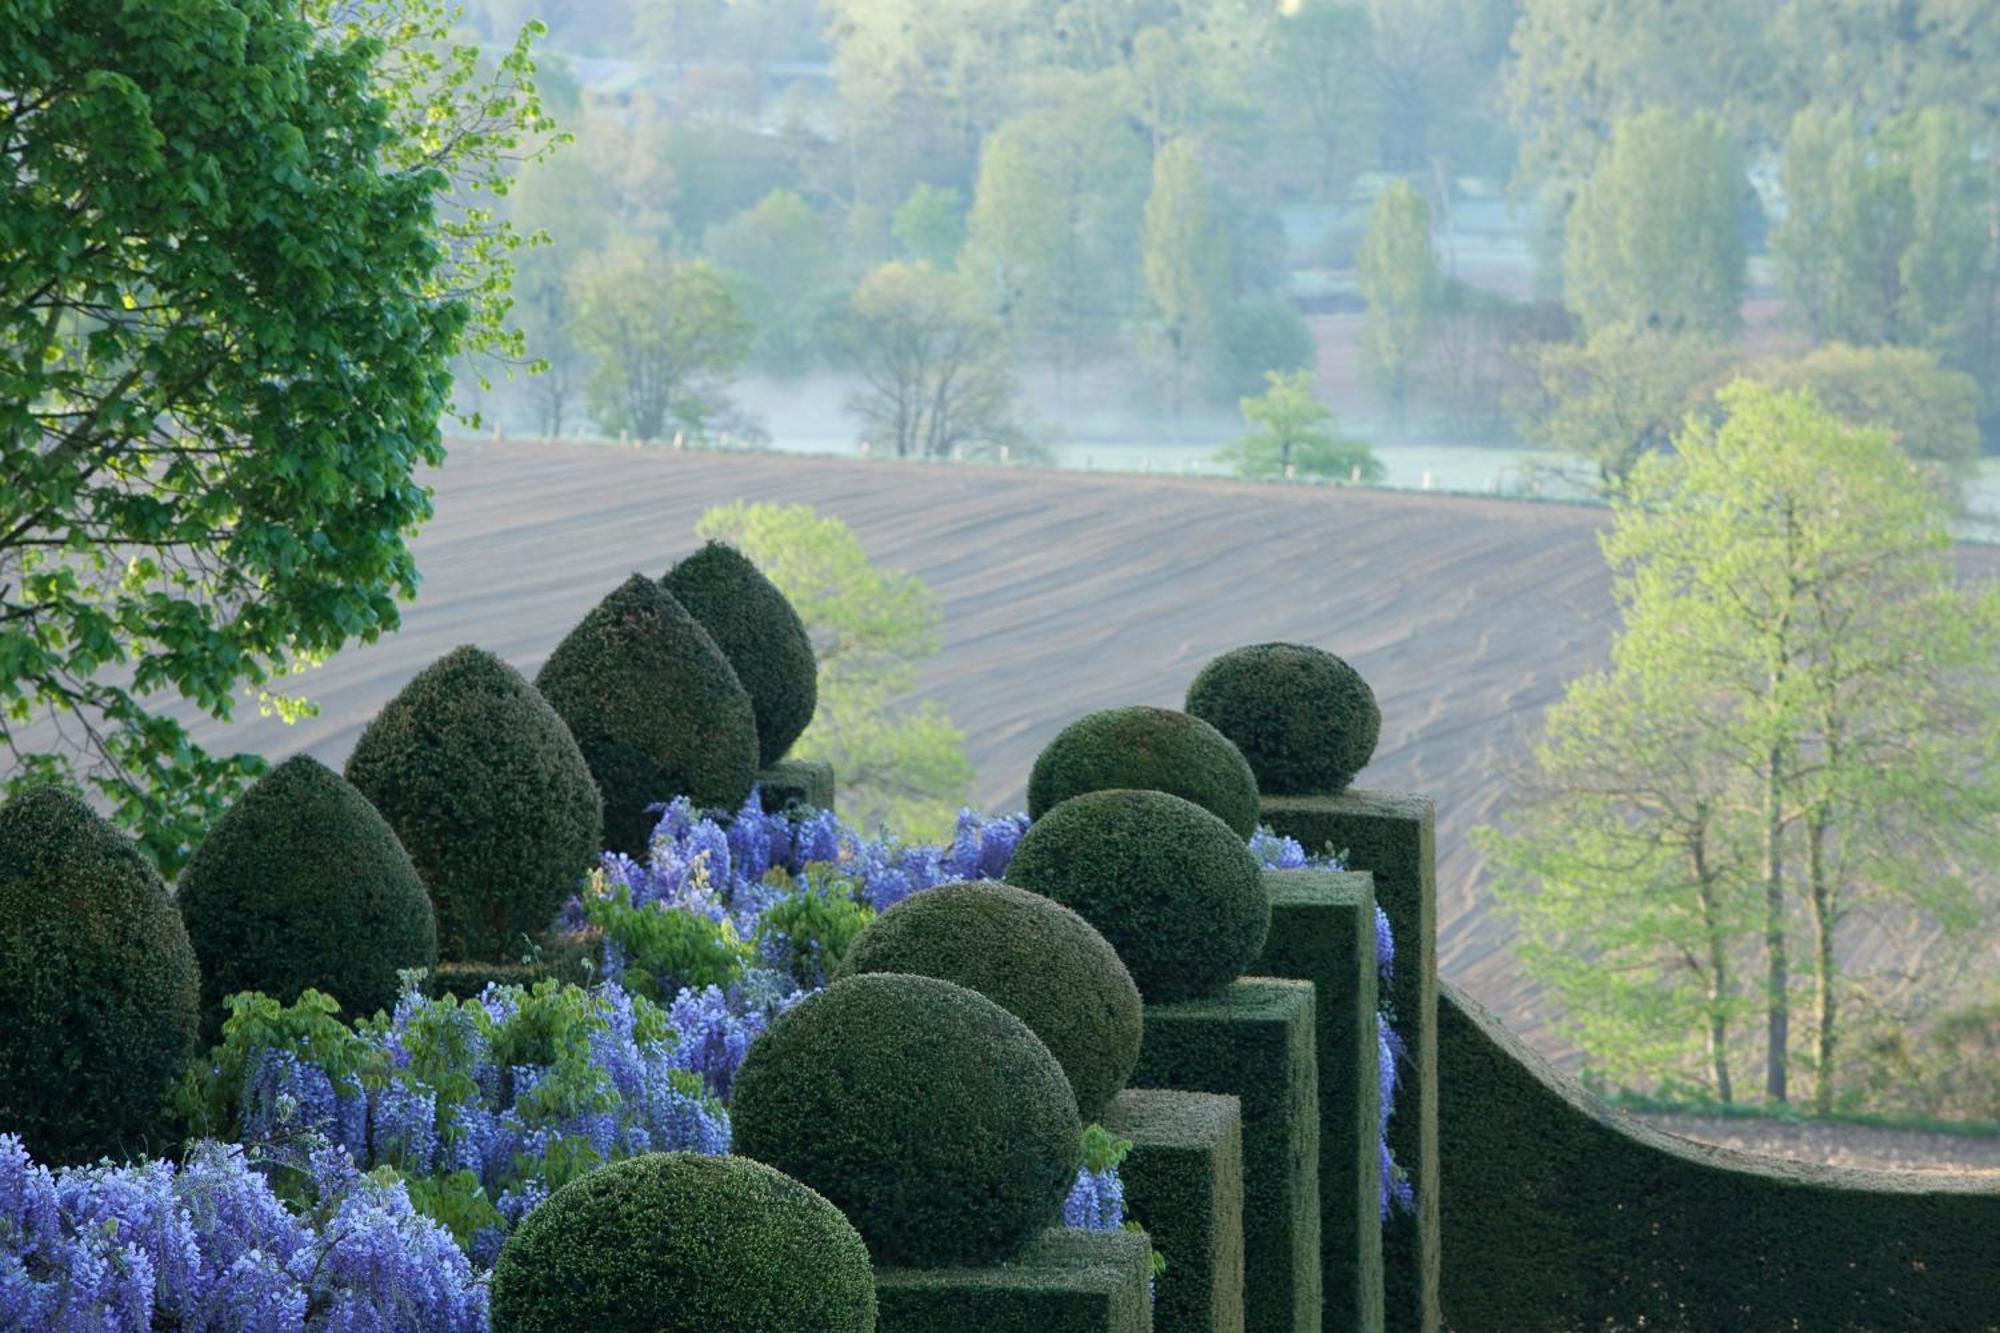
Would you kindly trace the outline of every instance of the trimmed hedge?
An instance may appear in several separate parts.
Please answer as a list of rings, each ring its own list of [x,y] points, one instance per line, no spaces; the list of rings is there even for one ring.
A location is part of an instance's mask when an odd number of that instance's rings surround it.
[[[1147,1294],[1152,1252],[1145,1235],[1055,1228],[1041,1233],[1015,1261],[990,1267],[939,1269],[877,1268],[876,1275],[880,1333],[1149,1333],[1156,1326]]]
[[[697,807],[735,809],[743,803],[754,781],[758,746],[752,703],[725,657],[702,626],[657,582],[636,573],[597,605],[558,646],[535,680],[537,687],[571,729],[602,795],[606,846],[629,855],[642,857],[658,817],[647,808],[685,794]]]
[[[1006,872],[1008,882],[1041,893],[1077,911],[1111,942],[1148,1002],[1170,1001],[1213,993],[1241,975],[1263,948],[1271,908],[1260,866],[1237,834],[1217,816],[1179,797],[1156,791],[1109,790],[1082,794],[1063,802],[1032,824],[1020,842]]]
[[[934,978],[892,974],[845,977],[778,1017],[752,1044],[738,1072],[731,1105],[735,1150],[787,1172],[824,1194],[853,1221],[877,1262],[921,1267],[994,1262],[1014,1255],[1035,1234],[1055,1221],[1081,1162],[1081,1129],[1072,1092],[1058,1062],[1020,1019],[978,993]]]
[[[797,1333],[869,1333],[876,1328],[876,1303],[867,1252],[851,1225],[833,1206],[809,1188],[759,1163],[740,1158],[657,1153],[633,1157],[588,1173],[561,1188],[531,1212],[501,1250],[493,1275],[491,1305],[495,1333]]]
[[[760,791],[760,804],[768,814],[794,807],[831,811],[835,809],[836,786],[834,769],[829,762],[787,759],[759,771],[755,777]]]
[[[1118,1095],[1104,1113],[1104,1129],[1133,1145],[1118,1169],[1128,1214],[1141,1221],[1167,1266],[1156,1282],[1155,1323],[1178,1333],[1242,1333],[1244,1292],[1244,1186],[1241,1103],[1235,1096],[1133,1088]]]
[[[1035,819],[1071,796],[1106,789],[1160,790],[1184,798],[1210,811],[1246,839],[1257,829],[1259,793],[1256,778],[1240,751],[1214,727],[1190,714],[1157,707],[1135,706],[1090,713],[1067,726],[1036,758],[1028,785],[1028,812]]]
[[[436,936],[431,902],[416,869],[385,820],[352,785],[309,756],[299,755],[263,776],[220,818],[189,859],[179,879],[176,899],[201,968],[203,1028],[211,1038],[220,1031],[226,997],[255,989],[289,1006],[308,987],[329,994],[354,1018],[393,1007],[401,989],[397,971],[436,965]]]
[[[1372,756],[1380,733],[1381,715],[1371,687],[1347,662],[1321,649],[1293,643],[1268,643],[1237,648],[1212,660],[1199,673],[1187,692],[1186,711],[1209,722],[1242,751],[1264,796],[1331,794],[1344,790]]]
[[[942,886],[904,899],[861,931],[848,950],[843,973],[904,973],[941,978],[985,995],[1022,1020],[1045,1044],[1068,1076],[1082,1120],[1091,1121],[1125,1084],[1141,1050],[1142,1008],[1138,989],[1110,944],[1078,914],[1040,895],[1005,884],[983,881]]]
[[[43,787],[0,807],[0,1126],[19,1135],[34,1158],[51,1164],[80,1163],[167,1147],[159,1133],[165,1099],[196,1049],[200,976],[182,923],[156,870],[133,843],[69,791]]]
[[[435,907],[439,955],[445,959],[493,961],[519,955],[524,941],[545,932],[603,845],[602,803],[581,750],[555,710],[516,670],[483,649],[463,645],[427,667],[390,700],[362,734],[344,769],[348,779],[385,817],[415,865]]]
[[[791,603],[747,557],[727,543],[711,541],[675,565],[661,580],[667,591],[703,626],[732,667],[752,702],[759,744],[758,764],[766,768],[780,761],[812,720],[817,702],[817,665],[809,633]]]

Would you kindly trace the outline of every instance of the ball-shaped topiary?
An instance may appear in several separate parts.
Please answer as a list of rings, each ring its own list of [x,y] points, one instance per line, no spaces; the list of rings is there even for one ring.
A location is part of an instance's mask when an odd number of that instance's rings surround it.
[[[169,1146],[158,1134],[165,1100],[196,1048],[200,975],[181,920],[156,870],[132,842],[70,792],[43,787],[0,807],[0,1129],[19,1134],[33,1157],[53,1163],[79,1163]]]
[[[735,1150],[794,1176],[826,1196],[850,1218],[878,1262],[914,1266],[992,1263],[1012,1256],[1038,1231],[1054,1223],[1081,1161],[1081,1129],[1075,1099],[1057,1060],[1021,1020],[985,996],[934,977],[876,973],[842,978],[783,1014],[753,1042],[738,1072],[731,1107]]]
[[[1003,883],[983,881],[945,885],[904,899],[861,931],[846,952],[843,974],[901,973],[935,977],[979,992],[1017,1016],[1042,1040],[1066,1072],[1083,1121],[1092,1121],[1124,1086],[1139,1057],[1143,1023],[1141,998],[1126,967],[1103,936],[1076,913],[1046,897]]]
[[[655,1153],[632,1157],[583,1175],[557,1191],[527,1216],[499,1253],[491,1284],[491,1313],[495,1333],[869,1333],[876,1327],[876,1301],[868,1253],[855,1230],[834,1206],[808,1187],[760,1163],[737,1157]]]
[[[1209,722],[1240,749],[1250,766],[1264,795],[1328,795],[1344,790],[1373,755],[1381,727],[1380,709],[1367,682],[1341,658],[1316,647],[1289,643],[1268,643],[1237,648],[1212,660],[1199,673],[1188,691],[1186,711]]]
[[[606,846],[633,856],[643,855],[658,818],[647,807],[685,795],[702,807],[737,808],[750,793],[757,766],[757,730],[750,699],[723,654],[700,624],[656,581],[636,573],[601,602],[559,644],[536,678],[536,686],[568,725],[583,754],[603,798]]]
[[[1075,794],[1108,789],[1150,789],[1177,795],[1211,811],[1247,840],[1260,821],[1257,779],[1237,747],[1207,722],[1183,712],[1150,706],[1133,706],[1090,713],[1067,726],[1037,757],[1028,784],[1028,810],[1033,819]]]
[[[1172,1001],[1212,993],[1244,973],[1261,953],[1269,926],[1270,899],[1261,868],[1240,837],[1215,815],[1177,796],[1155,791],[1110,790],[1086,793],[1057,805],[1027,829],[1008,867],[1007,880],[1070,906],[1111,941],[1147,1002]]]
[[[386,821],[355,787],[308,755],[290,759],[260,779],[220,818],[190,858],[179,880],[176,899],[201,966],[204,1023],[211,1034],[220,1027],[225,997],[240,991],[258,990],[288,1005],[308,987],[332,996],[351,1017],[394,1006],[400,990],[398,970],[435,966],[436,938],[432,906],[416,869]]]
[[[760,766],[767,767],[781,760],[811,721],[817,704],[817,665],[809,633],[794,607],[758,567],[733,546],[713,540],[675,565],[662,579],[664,586],[702,625],[730,663],[750,697],[756,719]]]
[[[559,715],[518,672],[484,649],[463,645],[417,674],[381,711],[362,735],[346,765],[346,777],[386,818],[418,870],[436,911],[439,956],[453,960],[495,961],[520,957],[524,939],[545,932],[602,846],[602,803],[582,753]]]

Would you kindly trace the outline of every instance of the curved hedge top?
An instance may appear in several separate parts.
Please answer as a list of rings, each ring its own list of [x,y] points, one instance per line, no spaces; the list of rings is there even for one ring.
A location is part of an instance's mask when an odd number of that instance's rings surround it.
[[[603,797],[606,845],[630,855],[642,857],[657,819],[647,807],[685,794],[699,807],[738,808],[750,793],[758,763],[757,730],[750,698],[708,632],[656,581],[636,573],[598,604],[557,647],[536,678],[536,685],[572,731]]]
[[[381,711],[362,735],[346,765],[346,777],[384,815],[413,861],[436,909],[439,955],[450,960],[502,961],[520,956],[523,938],[545,932],[595,859],[603,837],[602,803],[587,764],[568,728],[547,701],[512,667],[479,647],[460,646],[419,673]]]
[[[1207,721],[1240,748],[1265,796],[1330,795],[1345,789],[1373,755],[1382,723],[1379,708],[1369,684],[1341,658],[1317,648],[1293,643],[1268,643],[1237,648],[1212,660],[1199,673],[1187,693],[1187,711]]]
[[[1073,1089],[1081,1119],[1092,1121],[1126,1084],[1140,1054],[1143,1020],[1141,998],[1128,971],[1106,939],[1076,913],[1043,896],[1006,884],[983,881],[946,885],[906,898],[865,927],[848,948],[843,974],[904,973],[940,978],[986,995],[1026,1023],[1060,1063]]]
[[[1037,1231],[1054,1224],[1081,1162],[1081,1126],[1073,1094],[1055,1057],[1022,1021],[985,996],[936,978],[880,973],[842,978],[783,1014],[753,1042],[738,1072],[731,1108],[735,1150],[779,1168],[818,1190],[850,1217],[877,1262],[918,1266],[991,1263],[1013,1256]]]
[[[661,580],[666,588],[703,626],[730,663],[750,697],[758,731],[760,767],[767,767],[781,760],[812,720],[817,700],[817,664],[808,631],[791,603],[747,557],[727,543],[711,541],[675,565]]]
[[[226,996],[255,989],[289,1005],[308,987],[333,996],[351,1017],[393,1007],[400,992],[399,969],[434,967],[437,943],[432,906],[418,873],[388,824],[355,787],[311,757],[302,755],[288,760],[259,780],[226,812],[192,854],[178,882],[177,901],[201,966],[204,1021],[210,1033],[219,1030]]]
[[[164,1101],[195,1049],[199,995],[197,964],[178,913],[155,869],[134,844],[69,791],[42,787],[0,808],[0,1127],[19,1134],[33,1157],[52,1163],[77,1163],[164,1146],[156,1136]]]
[[[1183,712],[1150,706],[1133,706],[1090,713],[1067,726],[1036,758],[1028,785],[1028,814],[1035,819],[1060,802],[1085,792],[1110,789],[1151,789],[1179,796],[1211,811],[1246,839],[1255,832],[1260,817],[1257,778],[1236,746],[1207,722]]]
[[[493,1274],[491,1309],[495,1333],[794,1333],[870,1333],[876,1327],[876,1302],[869,1256],[858,1234],[836,1208],[813,1190],[763,1164],[739,1158],[657,1153],[633,1157],[585,1174],[559,1190],[528,1215],[500,1252]]]
[[[1059,804],[1029,827],[1008,866],[1007,881],[1069,905],[1110,940],[1148,1002],[1173,1001],[1213,993],[1244,973],[1261,952],[1269,926],[1270,899],[1261,868],[1240,837],[1215,815],[1177,796],[1155,791],[1110,790],[1083,794]]]

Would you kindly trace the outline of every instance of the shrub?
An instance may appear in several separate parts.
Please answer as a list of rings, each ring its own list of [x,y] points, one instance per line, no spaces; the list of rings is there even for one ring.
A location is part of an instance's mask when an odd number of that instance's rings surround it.
[[[1082,1120],[1093,1120],[1126,1081],[1140,1054],[1142,1010],[1138,989],[1110,944],[1078,914],[1040,895],[1001,883],[976,882],[944,886],[904,900],[862,931],[848,951],[845,973],[906,973],[939,978],[981,993],[1021,1019],[1045,1044],[1068,1076]]]
[[[665,587],[707,631],[734,670],[751,699],[757,727],[760,768],[780,761],[812,720],[817,700],[817,666],[809,633],[796,610],[771,581],[735,547],[712,540],[674,566],[662,581]]]
[[[1112,789],[1158,790],[1180,796],[1210,811],[1247,839],[1258,828],[1259,796],[1256,777],[1237,747],[1207,722],[1179,711],[1146,706],[1134,706],[1091,713],[1067,726],[1037,757],[1027,786],[1030,818],[1038,818],[1059,802],[1084,792]]]
[[[1238,836],[1215,815],[1179,797],[1155,791],[1110,790],[1083,794],[1062,803],[1033,824],[1020,842],[1006,876],[1009,882],[1045,895],[1075,910],[1111,942],[1148,1003],[1190,998],[1214,992],[1243,973],[1262,951],[1271,904],[1258,862]]]
[[[1290,643],[1268,643],[1235,649],[1208,662],[1188,690],[1187,711],[1207,721],[1237,746],[1251,767],[1264,796],[1333,794],[1345,789],[1373,755],[1382,720],[1372,689],[1345,661],[1321,649]]]
[[[752,1045],[737,1075],[732,1107],[738,1152],[773,1165],[818,1190],[851,1218],[877,1262],[921,1266],[991,1263],[1014,1255],[1036,1232],[1054,1223],[1081,1161],[1081,1128],[1072,1092],[1058,1062],[1022,1021],[982,995],[934,978],[890,974],[845,977],[779,1016]]]
[[[166,1094],[190,1055],[197,1029],[200,978],[185,929],[157,873],[134,844],[67,791],[43,787],[0,808],[0,1126],[19,1134],[35,1156],[58,1162],[84,1161],[141,1148],[158,1127]]]
[[[583,756],[562,719],[517,671],[483,649],[462,645],[411,679],[366,728],[346,764],[346,777],[384,816],[409,854],[435,906],[439,956],[452,960],[501,961],[547,927],[595,857],[603,838],[602,804]]]
[[[656,819],[647,808],[683,794],[701,805],[735,809],[752,789],[758,752],[756,725],[749,697],[714,641],[693,617],[656,582],[636,573],[600,603],[556,648],[535,683],[573,732],[603,798],[606,846],[633,855],[642,855]]]
[[[877,1319],[872,1272],[861,1238],[836,1208],[810,1189],[760,1163],[739,1158],[652,1154],[623,1161],[564,1187],[531,1215],[502,1251],[494,1274],[492,1300],[495,1333],[555,1333],[575,1329],[651,1333],[872,1333]]]
[[[220,1027],[224,998],[240,991],[260,991],[288,1003],[310,988],[330,994],[351,1013],[366,1014],[393,1005],[401,989],[398,971],[435,965],[436,943],[432,906],[415,868],[385,820],[352,785],[309,756],[297,756],[259,780],[225,813],[191,857],[179,881],[177,902],[202,969],[203,1024],[211,1034]]]

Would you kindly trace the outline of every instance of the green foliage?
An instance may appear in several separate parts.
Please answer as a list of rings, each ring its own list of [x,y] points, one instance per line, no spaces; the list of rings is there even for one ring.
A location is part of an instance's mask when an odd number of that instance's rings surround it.
[[[427,667],[387,703],[363,733],[346,763],[346,776],[391,825],[422,879],[436,912],[439,956],[448,960],[496,961],[516,957],[527,942],[544,932],[594,860],[603,839],[602,804],[588,766],[568,728],[543,697],[511,667],[485,650],[463,645]]]
[[[0,1119],[38,1161],[71,1164],[165,1148],[160,1117],[167,1094],[194,1046],[199,1002],[199,975],[181,920],[157,873],[137,847],[70,792],[52,787],[29,792],[0,807]]]
[[[876,569],[849,527],[837,518],[822,518],[809,507],[738,503],[705,511],[696,529],[703,538],[728,541],[755,562],[797,611],[812,637],[820,668],[818,707],[812,724],[794,747],[797,758],[830,761],[840,782],[839,803],[856,827],[893,827],[914,840],[947,836],[973,777],[961,733],[935,703],[908,706],[897,703],[915,687],[918,663],[938,652],[940,612],[935,596],[910,574]]]
[[[847,957],[851,946],[876,917],[874,911],[856,899],[854,882],[840,877],[833,865],[809,864],[795,886],[782,869],[773,869],[768,877],[787,886],[788,894],[765,910],[759,921],[757,940],[764,958],[771,958],[771,950],[783,948],[782,972],[798,978],[818,978],[819,985],[830,979]]]
[[[1036,893],[991,881],[942,886],[904,899],[860,933],[846,959],[844,974],[903,973],[938,978],[980,993],[1016,1015],[1061,1063],[1082,1119],[1094,1119],[1124,1086],[1139,1055],[1143,1019],[1139,991],[1110,943],[1078,914]],[[1085,1164],[1096,1170],[1111,1151],[1100,1127],[1085,1133]]]
[[[919,184],[891,217],[891,231],[912,262],[929,265],[940,272],[952,269],[966,238],[966,224],[964,200],[960,192],[952,188]]]
[[[657,818],[647,813],[648,806],[686,794],[700,807],[734,809],[746,798],[753,784],[758,748],[752,703],[724,656],[698,622],[657,582],[636,573],[601,602],[557,646],[534,683],[572,732],[603,797],[605,845],[633,856],[642,856]]]
[[[1376,200],[1356,264],[1356,282],[1368,307],[1368,324],[1363,347],[1368,372],[1382,396],[1400,406],[1407,396],[1412,370],[1428,345],[1437,318],[1442,290],[1442,279],[1433,241],[1430,205],[1405,181],[1397,180]]]
[[[605,432],[628,432],[640,442],[663,440],[670,431],[704,439],[729,417],[726,383],[750,352],[754,330],[730,281],[709,261],[675,259],[659,246],[628,243],[580,264],[575,276],[575,340],[595,360],[586,391],[592,417]]]
[[[191,856],[178,884],[176,900],[201,967],[204,1028],[211,1035],[221,1024],[225,997],[241,991],[261,991],[287,1004],[308,989],[329,993],[355,1015],[394,1006],[404,969],[430,969],[437,960],[436,928],[430,899],[416,868],[387,822],[355,787],[310,756],[290,758],[256,783],[231,806]]]
[[[1263,395],[1240,400],[1241,411],[1251,431],[1218,451],[1217,460],[1233,467],[1241,477],[1327,476],[1338,480],[1379,481],[1386,473],[1366,442],[1338,436],[1330,427],[1334,414],[1316,396],[1314,371],[1303,369],[1288,373],[1269,371],[1265,376],[1268,387]]]
[[[1317,360],[1317,347],[1296,304],[1282,296],[1250,297],[1229,303],[1221,312],[1218,333],[1210,352],[1207,390],[1212,397],[1226,403],[1255,396],[1268,386],[1268,374],[1312,370]]]
[[[294,669],[394,628],[417,579],[407,540],[432,510],[417,469],[440,462],[450,363],[460,349],[518,350],[504,326],[516,239],[483,202],[549,127],[535,92],[527,32],[483,68],[473,47],[447,45],[444,0],[277,5],[265,0],[192,0],[93,8],[37,0],[10,13],[0,45],[8,242],[0,296],[0,476],[0,738],[10,753],[9,793],[59,779],[89,784],[169,872],[261,761],[209,755],[159,695],[225,721],[245,686],[293,717],[309,705],[268,692]]]
[[[333,1081],[359,1080],[370,1070],[373,1055],[366,1041],[339,1017],[341,1006],[333,997],[308,989],[288,1004],[256,991],[239,991],[227,996],[218,1045],[184,1072],[174,1094],[174,1109],[192,1137],[229,1139],[237,1132],[243,1090],[252,1062],[267,1050],[287,1050],[323,1069]]]
[[[1173,415],[1179,420],[1193,366],[1217,336],[1222,311],[1229,295],[1229,245],[1217,214],[1195,142],[1182,137],[1165,145],[1154,157],[1151,193],[1146,201],[1141,232],[1142,270],[1146,293],[1152,307],[1154,345],[1167,373]]]
[[[704,248],[714,262],[744,280],[747,287],[746,312],[757,331],[752,360],[778,373],[797,373],[810,367],[823,349],[823,337],[838,306],[839,267],[828,245],[825,224],[796,192],[781,188],[706,234]]]
[[[715,921],[702,914],[663,901],[634,906],[628,885],[612,882],[601,869],[593,869],[581,897],[586,924],[621,949],[626,961],[621,983],[631,994],[659,1002],[671,1001],[682,987],[726,986],[740,978],[755,956],[751,944],[740,937],[730,919]],[[691,883],[707,885],[709,870],[704,863],[690,871]]]
[[[781,760],[812,720],[817,700],[817,670],[811,639],[796,610],[748,558],[729,544],[711,541],[676,564],[661,580],[665,588],[705,629],[726,658],[750,697],[758,728],[758,766],[765,769]]]
[[[1236,648],[1209,661],[1190,685],[1185,708],[1228,738],[1247,760],[1264,795],[1332,794],[1344,790],[1372,756],[1380,733],[1381,714],[1369,684],[1340,657],[1306,644],[1270,643]]]
[[[798,1181],[744,1158],[652,1153],[612,1165],[564,1188],[533,1212],[501,1251],[493,1277],[492,1311],[495,1333],[553,1333],[583,1327],[617,1333],[868,1333],[876,1328],[876,1301],[867,1252],[855,1230],[832,1204]]]
[[[926,1266],[991,1263],[1011,1257],[1037,1232],[1054,1223],[1079,1165],[1081,1128],[1073,1095],[1059,1063],[1021,1020],[982,995],[935,978],[894,974],[844,977],[776,1018],[753,1043],[738,1073],[731,1107],[736,1151],[794,1176],[827,1197],[850,1218],[878,1263]]]
[[[1240,836],[1215,815],[1179,797],[1156,791],[1113,790],[1084,793],[1061,803],[1035,822],[1021,840],[1007,870],[1009,882],[1044,895],[1076,911],[1111,943],[1149,1004],[1213,993],[1243,974],[1264,947],[1271,901],[1259,867]]]
[[[1137,1333],[1155,1326],[1151,1295],[1152,1250],[1148,1237],[1129,1232],[1053,1227],[1032,1238],[1026,1248],[1003,1264],[979,1268],[877,1267],[875,1276],[882,1328],[919,1333],[958,1333],[975,1328],[985,1333]]]
[[[1236,746],[1208,723],[1185,713],[1145,705],[1093,712],[1070,724],[1037,755],[1028,783],[1028,813],[1035,819],[1063,800],[1086,791],[1124,788],[1166,791],[1208,809],[1247,840],[1260,821],[1256,778]]]

